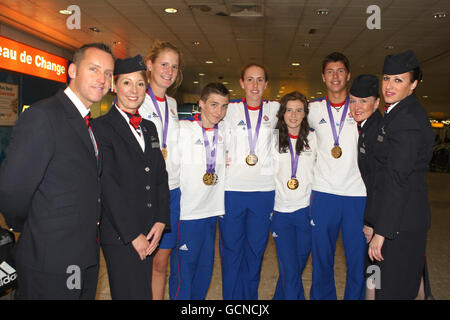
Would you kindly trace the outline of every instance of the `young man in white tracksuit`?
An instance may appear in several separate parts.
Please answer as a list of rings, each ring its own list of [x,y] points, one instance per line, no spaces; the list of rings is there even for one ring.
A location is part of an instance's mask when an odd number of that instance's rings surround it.
[[[322,78],[328,90],[327,96],[310,102],[308,120],[310,127],[315,130],[318,147],[317,163],[314,172],[311,200],[312,254],[313,273],[312,286],[310,295],[311,299],[337,299],[334,278],[334,262],[336,243],[340,230],[344,247],[347,267],[347,279],[344,299],[364,299],[365,290],[364,271],[364,265],[366,253],[366,241],[363,233],[366,190],[358,168],[357,159],[357,152],[358,134],[356,121],[352,117],[348,108],[349,100],[346,85],[350,78],[349,61],[343,54],[335,52],[324,58],[322,69]]]
[[[225,124],[222,120],[226,113],[229,100],[229,93],[226,87],[219,83],[210,83],[202,91],[200,101],[201,113],[180,121],[180,134],[178,144],[178,153],[180,157],[180,187],[181,191],[180,214],[180,220],[175,231],[176,237],[176,248],[171,252],[170,263],[169,294],[171,300],[201,300],[205,298],[209,287],[212,275],[214,262],[214,252],[217,224],[217,217],[225,213],[224,203],[225,185],[225,155],[226,135]]]

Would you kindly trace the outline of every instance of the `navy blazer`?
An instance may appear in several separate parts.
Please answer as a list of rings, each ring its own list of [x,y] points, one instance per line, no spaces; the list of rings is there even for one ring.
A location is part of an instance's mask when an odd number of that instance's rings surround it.
[[[374,232],[387,238],[392,239],[396,238],[399,233],[403,231],[422,233],[427,231],[430,226],[430,208],[428,198],[428,188],[426,178],[429,162],[431,160],[435,135],[432,129],[427,115],[413,93],[398,103],[382,120],[378,132],[374,149],[375,159],[374,191],[369,212],[370,222],[374,227]]]
[[[166,223],[166,228],[170,228],[169,207],[169,194],[168,177],[158,138],[156,127],[152,122],[144,119],[140,124],[145,141],[145,151],[144,153],[132,132],[130,126],[114,105],[107,114],[92,121],[92,125],[102,151],[103,158],[101,181],[102,185],[103,215],[100,231],[100,240],[102,244],[128,244],[140,234],[147,235],[155,222]]]
[[[97,240],[101,209],[100,198],[100,170],[91,139],[84,120],[75,106],[61,89],[56,95],[36,103],[21,114],[13,129],[11,140],[5,159],[0,170],[0,210],[3,214],[8,225],[21,233],[15,249],[17,263],[39,271],[51,273],[65,273],[69,265],[77,265],[82,269],[99,263],[99,246]]]
[[[369,208],[371,204],[373,191],[373,185],[375,170],[375,166],[374,147],[377,137],[380,124],[383,118],[378,108],[366,121],[360,132],[358,140],[358,164],[361,175],[366,187],[367,194],[366,203],[366,208]],[[371,219],[366,217],[368,210],[365,210],[365,224],[369,224],[367,221]]]

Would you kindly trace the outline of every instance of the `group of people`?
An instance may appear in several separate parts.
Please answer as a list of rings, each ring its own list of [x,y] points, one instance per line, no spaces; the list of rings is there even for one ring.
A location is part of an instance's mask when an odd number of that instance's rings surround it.
[[[246,97],[231,101],[228,89],[222,83],[210,83],[201,90],[199,104],[202,112],[184,120],[178,120],[176,100],[166,94],[169,88],[178,87],[182,80],[182,53],[169,42],[155,41],[148,55],[115,60],[109,48],[99,43],[85,45],[76,51],[67,73],[71,80],[67,89],[31,106],[18,118],[0,173],[0,209],[10,227],[21,233],[16,249],[16,263],[19,283],[18,297],[22,299],[94,299],[97,287],[100,244],[106,260],[112,299],[163,299],[170,262],[169,295],[173,300],[205,299],[212,278],[216,232],[218,223],[223,298],[236,300],[257,299],[262,261],[270,233],[275,240],[279,272],[273,299],[305,299],[302,274],[311,252],[313,269],[310,299],[336,299],[334,260],[336,243],[340,230],[344,246],[347,268],[345,299],[413,299],[417,296],[424,272],[426,237],[430,222],[426,180],[427,164],[431,157],[434,135],[425,112],[415,97],[414,90],[421,78],[420,68],[412,50],[385,58],[380,90],[389,106],[384,116],[378,111],[379,99],[378,78],[373,75],[361,75],[355,78],[349,91],[350,63],[342,53],[334,52],[322,61],[322,79],[327,88],[327,96],[310,102],[298,90],[287,94],[279,102],[263,100],[263,95],[269,81],[265,67],[252,62],[243,68],[239,80]],[[107,115],[91,120],[89,108],[108,92],[113,78],[117,97]],[[380,269],[381,279],[368,279],[367,267],[373,263]],[[80,282],[68,285],[73,265],[78,268]],[[374,291],[366,290],[366,282],[379,280]]]

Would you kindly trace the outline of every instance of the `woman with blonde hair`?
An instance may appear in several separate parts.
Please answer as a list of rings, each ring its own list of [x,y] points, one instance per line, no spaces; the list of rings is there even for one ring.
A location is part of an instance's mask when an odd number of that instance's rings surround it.
[[[168,264],[171,251],[176,246],[176,227],[179,220],[180,208],[180,196],[179,181],[180,168],[175,148],[179,131],[179,128],[176,99],[168,96],[167,92],[169,88],[174,90],[181,84],[182,78],[181,68],[182,64],[182,57],[181,53],[174,45],[169,42],[156,40],[144,60],[147,68],[148,78],[148,85],[145,100],[139,110],[143,118],[152,121],[156,126],[162,154],[165,160],[169,179],[170,199],[170,210],[171,230],[163,234],[159,248],[154,255],[152,280],[153,300],[163,300],[164,294]]]

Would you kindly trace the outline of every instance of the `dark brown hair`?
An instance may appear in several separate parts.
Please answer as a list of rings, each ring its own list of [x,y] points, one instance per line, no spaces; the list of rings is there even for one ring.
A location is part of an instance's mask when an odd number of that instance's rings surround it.
[[[201,99],[204,103],[208,99],[210,95],[214,93],[219,95],[224,96],[229,98],[229,92],[227,88],[221,83],[215,82],[207,84],[204,88],[203,87],[200,97],[200,101]]]
[[[139,70],[138,73],[143,77],[144,81],[147,84],[148,83],[147,72],[146,70]],[[114,76],[114,84],[117,85],[118,80],[122,74],[121,74]]]
[[[113,60],[115,59],[113,54],[109,46],[103,43],[88,43],[90,44],[86,44],[79,48],[74,52],[73,58],[73,62],[76,66],[82,60],[86,51],[90,48],[95,48],[103,51],[110,54],[112,56]]]
[[[268,80],[268,75],[267,71],[265,67],[256,63],[249,63],[241,69],[240,79],[243,80],[244,80],[244,76],[247,69],[254,66],[261,68],[264,72],[265,80],[266,83]]]
[[[341,61],[344,65],[348,73],[349,71],[350,73],[350,63],[347,57],[343,54],[339,52],[334,52],[326,56],[322,62],[322,74],[324,74],[325,70],[326,67],[328,63]]]
[[[289,135],[288,128],[284,119],[285,114],[287,109],[287,103],[290,101],[300,100],[299,101],[303,102],[305,115],[301,123],[300,131],[297,140],[296,144],[295,149],[296,154],[300,154],[304,149],[305,145],[309,147],[307,137],[309,133],[310,128],[308,123],[307,118],[309,111],[307,98],[301,93],[297,91],[294,91],[283,96],[281,100],[279,110],[277,114],[278,120],[276,127],[279,131],[279,152],[284,152],[289,149]]]
[[[419,66],[409,71],[410,75],[410,79],[411,83],[412,83],[417,80],[419,84],[422,79],[423,74],[422,73],[421,68]]]

